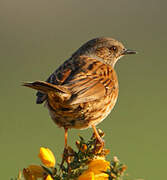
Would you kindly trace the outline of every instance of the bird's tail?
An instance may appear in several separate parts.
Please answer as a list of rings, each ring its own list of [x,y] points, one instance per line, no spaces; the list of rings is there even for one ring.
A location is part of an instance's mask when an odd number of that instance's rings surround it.
[[[67,89],[61,86],[57,85],[56,85],[42,81],[37,81],[33,82],[29,82],[23,83],[23,86],[25,86],[39,91],[45,94],[47,94],[52,91],[53,92],[64,93],[64,94],[68,93],[67,94],[69,93]]]

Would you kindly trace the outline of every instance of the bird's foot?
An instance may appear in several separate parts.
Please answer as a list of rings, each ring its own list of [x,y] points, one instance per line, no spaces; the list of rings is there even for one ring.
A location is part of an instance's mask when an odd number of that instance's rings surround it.
[[[66,147],[65,145],[64,150],[62,156],[62,161],[60,165],[60,169],[62,169],[64,164],[66,152]]]
[[[97,139],[97,144],[98,144],[102,147],[104,147],[105,143],[105,141],[101,138],[99,139]]]
[[[105,142],[102,137],[104,137],[104,132],[103,131],[99,129],[93,128],[94,130],[94,132],[91,139],[94,139],[95,142],[94,147],[94,152],[95,154],[99,154],[103,152],[105,149],[104,150]]]
[[[94,126],[92,126],[94,131],[92,138],[95,139],[96,139],[96,144],[99,146],[104,147],[105,143],[105,141],[101,138],[104,137],[104,132],[102,130],[94,128],[96,127]]]
[[[69,146],[66,145],[64,148],[64,149],[62,157],[62,161],[60,167],[62,170],[65,162],[67,164],[68,172],[69,174],[71,170],[70,165],[71,161],[72,161],[75,154],[74,150]]]

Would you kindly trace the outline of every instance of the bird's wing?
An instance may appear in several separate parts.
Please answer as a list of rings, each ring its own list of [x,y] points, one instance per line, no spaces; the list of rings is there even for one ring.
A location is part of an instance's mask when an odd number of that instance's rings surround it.
[[[90,101],[99,100],[100,98],[105,96],[106,92],[106,86],[105,86],[110,80],[110,76],[109,78],[110,72],[110,67],[103,63],[95,59],[86,57],[87,56],[80,56],[80,57],[66,61],[65,63],[48,78],[47,82],[61,86],[68,89],[69,92],[71,92],[71,97],[68,101],[67,103],[71,104],[75,104],[82,103]],[[38,91],[37,96],[38,96],[37,101],[40,100],[44,101],[43,100],[44,96],[47,96],[44,94],[41,98],[41,95]]]
[[[64,87],[68,87],[68,89],[71,93],[72,95],[69,101],[70,104],[75,104],[87,102],[96,100],[100,100],[102,97],[106,96],[107,88],[108,86],[111,90],[112,89],[113,83],[111,79],[112,79],[112,70],[111,66],[109,66],[95,59],[86,57],[80,57],[80,59],[79,59],[83,64],[78,70],[77,68],[77,73],[74,73],[72,77],[66,80],[63,84]]]
[[[71,92],[72,95],[69,101],[67,102],[70,104],[75,104],[87,102],[97,100],[104,96],[106,91],[104,86],[100,81],[98,78],[93,79],[92,77],[86,77],[88,78],[75,79],[67,84],[65,84]]]

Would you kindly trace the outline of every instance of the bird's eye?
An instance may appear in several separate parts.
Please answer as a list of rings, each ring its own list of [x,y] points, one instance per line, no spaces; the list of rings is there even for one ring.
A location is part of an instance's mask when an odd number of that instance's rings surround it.
[[[115,52],[117,51],[117,47],[115,46],[113,46],[109,49]]]

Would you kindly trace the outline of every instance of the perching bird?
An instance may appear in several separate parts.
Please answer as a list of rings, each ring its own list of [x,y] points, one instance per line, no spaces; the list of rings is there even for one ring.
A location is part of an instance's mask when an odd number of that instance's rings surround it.
[[[39,81],[24,83],[23,85],[37,90],[37,98],[36,103],[41,104],[44,102],[49,111],[50,115],[53,120],[59,127],[63,127],[65,130],[65,148],[67,145],[67,131],[69,128],[84,129],[90,127],[92,127],[97,138],[99,142],[103,144],[103,142],[98,133],[96,129],[96,125],[105,119],[111,111],[115,104],[117,100],[119,90],[117,76],[114,67],[116,63],[119,59],[125,55],[130,54],[136,54],[136,51],[126,49],[121,42],[111,38],[101,37],[103,38],[96,38],[89,41],[82,46],[52,74],[50,76],[46,81]]]

